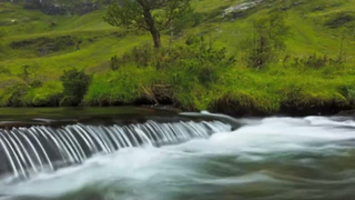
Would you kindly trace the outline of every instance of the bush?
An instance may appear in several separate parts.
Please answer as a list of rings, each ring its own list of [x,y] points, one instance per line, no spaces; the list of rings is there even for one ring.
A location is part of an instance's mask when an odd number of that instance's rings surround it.
[[[63,87],[61,83],[59,82],[50,81],[45,83],[39,87],[32,87],[24,98],[26,102],[27,105],[38,106],[58,106],[63,96]]]
[[[153,55],[157,55],[159,54],[154,54],[154,51],[158,51],[157,52],[160,50],[154,49],[151,45],[147,44],[146,44],[140,47],[134,47],[131,52],[125,53],[121,59],[116,60],[115,59],[116,63],[121,63],[124,65],[131,63],[133,63],[140,67],[146,67],[153,63],[155,59],[154,57],[158,57]],[[161,50],[162,52],[165,50]]]
[[[0,106],[5,106],[20,107],[27,106],[26,101],[25,103],[24,97],[27,93],[29,88],[28,87],[26,84],[22,83],[17,83],[13,85],[5,88],[4,88],[0,94]]]
[[[180,87],[189,83],[193,82],[207,86],[211,83],[215,83],[218,79],[220,71],[225,71],[225,68],[233,65],[236,61],[234,55],[229,56],[225,48],[215,48],[212,40],[208,42],[201,36],[189,36],[184,45],[178,46],[170,49],[166,48],[156,49],[149,45],[144,45],[140,47],[135,47],[132,51],[125,54],[120,58],[116,56],[111,58],[111,69],[114,71],[123,66],[130,65],[141,67],[154,67],[160,71],[165,71],[169,73],[171,83],[177,87]]]
[[[244,57],[248,66],[258,68],[262,68],[266,65],[273,61],[277,58],[278,52],[285,50],[286,47],[285,42],[287,37],[290,33],[290,27],[286,23],[285,16],[286,15],[279,11],[275,11],[266,17],[264,17],[255,21],[253,25],[253,33],[250,37],[243,41],[242,47],[245,53]]]
[[[30,86],[33,88],[38,88],[43,86],[43,82],[40,80],[35,80],[31,82]]]
[[[82,100],[88,89],[89,85],[91,81],[91,77],[84,72],[85,71],[80,71],[76,69],[73,69],[68,71],[64,71],[64,73],[60,78],[61,81],[64,88],[64,97],[62,100],[61,104],[63,104],[69,106],[76,106],[81,104]]]
[[[158,69],[173,67],[178,67],[177,64],[187,63],[192,62],[197,62],[201,65],[209,64],[209,63],[213,64],[224,65],[224,66],[234,64],[236,61],[234,55],[229,57],[227,56],[227,52],[225,48],[221,48],[221,49],[214,47],[214,41],[210,40],[209,42],[206,42],[203,36],[191,36],[186,40],[185,45],[178,46],[173,48],[167,48],[155,49],[150,45],[146,44],[142,46],[133,48],[131,52],[125,53],[120,59],[116,56],[111,58],[111,69],[116,69],[118,65],[124,66],[130,64],[135,65],[139,67],[145,67],[152,66]]]
[[[120,60],[119,59],[117,56],[113,56],[112,58],[111,56],[110,65],[110,69],[113,71],[115,71],[119,69]]]
[[[154,81],[154,79],[159,77],[156,70],[153,68],[140,68],[133,66],[129,66],[120,68],[116,71],[111,71],[105,74],[99,74],[93,77],[92,82],[86,95],[84,101],[86,105],[95,106],[115,105],[128,104],[132,104],[137,101],[142,97],[143,88],[148,88],[150,83],[151,85]]]
[[[204,37],[196,36],[190,36],[185,44],[168,48],[156,49],[149,45],[145,45],[136,47],[129,52],[120,57],[115,56],[111,58],[111,71],[104,75],[99,75],[95,76],[84,101],[88,105],[109,105],[132,104],[136,103],[141,104],[159,103],[160,104],[171,104],[191,110],[197,108],[205,109],[207,104],[207,98],[210,98],[206,91],[210,91],[216,83],[220,81],[227,69],[234,65],[236,61],[234,55],[229,56],[225,48],[216,48],[213,41],[205,41]]]
[[[19,77],[25,81],[26,83],[31,85],[32,83],[33,81],[34,83],[34,79],[36,76],[36,72],[38,69],[38,67],[26,65],[24,65],[23,67],[22,65],[22,70],[20,75],[19,73]]]
[[[342,64],[342,61],[339,57],[337,60],[330,58],[326,55],[322,56],[318,56],[315,52],[314,54],[309,56],[305,58],[297,58],[299,57],[294,58],[293,64],[296,66],[302,66],[311,68],[318,69],[322,68],[326,66],[338,66]]]
[[[355,86],[351,85],[346,85],[348,86],[343,86],[339,88],[340,92],[345,98],[352,103],[354,102],[355,104]]]

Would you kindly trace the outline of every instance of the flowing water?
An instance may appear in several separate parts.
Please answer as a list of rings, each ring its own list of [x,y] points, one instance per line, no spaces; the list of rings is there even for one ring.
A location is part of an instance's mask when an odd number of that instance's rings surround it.
[[[260,119],[234,119],[227,116],[204,113],[178,113],[169,112],[150,117],[135,114],[136,121],[111,120],[103,119],[73,121],[73,117],[58,123],[46,123],[34,124],[37,120],[30,121],[34,125],[14,123],[12,119],[0,131],[0,199],[47,200],[51,199],[86,200],[122,200],[141,199],[145,200],[228,199],[258,199],[262,200],[303,199],[355,199],[355,123],[352,118],[338,117],[307,117],[301,118],[275,117]],[[125,111],[121,116],[128,116]]]

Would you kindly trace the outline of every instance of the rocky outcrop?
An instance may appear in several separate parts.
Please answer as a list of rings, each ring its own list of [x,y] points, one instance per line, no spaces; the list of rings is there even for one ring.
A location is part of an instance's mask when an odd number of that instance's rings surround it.
[[[255,7],[264,1],[265,0],[253,0],[248,2],[240,3],[238,4],[228,8],[224,10],[224,12],[223,16],[232,15],[233,17],[238,16],[242,13]]]

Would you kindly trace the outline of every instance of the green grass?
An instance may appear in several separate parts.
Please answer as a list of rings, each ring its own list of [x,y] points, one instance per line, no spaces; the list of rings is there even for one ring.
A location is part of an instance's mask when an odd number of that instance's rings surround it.
[[[114,72],[109,69],[109,60],[114,55],[120,56],[137,46],[151,42],[150,34],[143,32],[125,30],[109,26],[102,20],[105,10],[100,10],[81,16],[49,16],[37,11],[24,10],[20,6],[7,3],[0,3],[0,29],[7,34],[0,42],[0,106],[7,106],[11,95],[8,90],[17,85],[28,84],[19,77],[23,72],[23,65],[35,66],[34,79],[44,82],[43,86],[36,88],[30,88],[24,99],[24,105],[42,106],[58,99],[63,90],[58,79],[65,70],[73,68],[84,69],[88,73],[93,75],[93,81],[83,101],[87,105],[131,104],[152,96],[154,85],[173,85],[174,101],[181,107],[192,110],[207,109],[228,112],[237,111],[244,113],[255,111],[262,113],[279,113],[287,102],[303,108],[322,106],[326,107],[334,102],[347,108],[353,106],[353,99],[341,88],[352,88],[355,83],[355,47],[354,32],[349,30],[355,26],[355,20],[348,22],[342,27],[334,28],[327,26],[327,22],[336,19],[339,13],[355,12],[355,0],[340,0],[335,3],[331,0],[316,0],[295,6],[290,6],[295,1],[277,1],[260,6],[248,12],[246,16],[234,19],[222,19],[223,9],[244,1],[236,0],[194,0],[193,4],[197,12],[203,14],[217,13],[216,17],[183,31],[183,36],[175,39],[173,45],[177,46],[182,44],[189,35],[204,33],[206,40],[215,41],[214,45],[219,48],[226,47],[229,55],[236,55],[237,63],[231,68],[219,70],[219,81],[207,85],[196,81],[196,77],[184,68],[176,70],[158,70],[154,67],[143,68],[133,65],[128,65]],[[251,35],[253,21],[266,15],[275,6],[284,7],[287,23],[291,28],[292,33],[286,41],[286,50],[279,55],[280,62],[276,62],[261,70],[249,68],[243,60],[243,52],[240,48],[242,41]],[[69,36],[82,40],[79,51],[75,45],[40,57],[37,49],[14,49],[9,46],[16,41],[33,40],[42,37],[55,39],[62,36]],[[347,62],[341,66],[328,65],[318,69],[294,65],[294,59],[306,58],[314,54],[336,59],[339,53],[343,36]],[[168,46],[169,33],[162,36],[163,45]],[[286,56],[291,58],[285,63],[281,62]],[[180,82],[175,81],[178,72]],[[230,104],[224,107],[220,104]]]

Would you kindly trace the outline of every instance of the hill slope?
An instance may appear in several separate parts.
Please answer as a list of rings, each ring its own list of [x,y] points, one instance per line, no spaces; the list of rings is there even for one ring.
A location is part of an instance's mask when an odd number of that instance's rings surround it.
[[[249,3],[255,1],[227,0],[194,0],[193,4],[196,10],[195,24],[184,30],[177,36],[173,38],[173,46],[181,46],[190,35],[202,35],[217,48],[225,47],[228,55],[234,55],[236,59],[235,65],[220,71],[218,81],[205,85],[187,72],[178,83],[174,78],[178,72],[160,70],[153,66],[144,68],[132,65],[123,66],[117,71],[111,71],[109,65],[110,58],[115,55],[120,56],[134,48],[152,42],[149,34],[139,31],[124,30],[110,26],[103,21],[104,9],[80,16],[49,16],[40,12],[25,10],[19,5],[0,3],[0,30],[6,35],[1,39],[0,62],[0,106],[9,106],[13,105],[30,106],[56,105],[60,103],[63,89],[59,79],[64,70],[75,68],[84,69],[87,73],[95,75],[84,101],[86,105],[112,105],[138,102],[157,101],[156,86],[170,87],[172,98],[168,100],[186,109],[207,109],[226,112],[232,110],[241,114],[264,114],[282,112],[302,113],[306,111],[312,114],[323,111],[329,113],[353,107],[355,98],[355,69],[353,65],[355,52],[355,0],[340,0],[335,2],[330,0],[296,1],[265,0],[258,4]],[[291,32],[286,41],[286,49],[279,54],[277,60],[262,69],[258,69],[248,66],[244,60],[243,42],[254,33],[253,25],[254,21],[268,15],[275,7],[286,14],[286,24],[290,27]],[[317,60],[336,60],[341,56],[341,64],[324,63],[320,67],[312,65],[299,65],[297,61],[305,59],[305,63]],[[164,33],[162,40],[165,46],[169,46],[170,33]],[[43,83],[36,87],[30,84],[36,81]],[[242,12],[237,11],[242,8],[249,8]],[[228,8],[234,12],[226,14]]]

